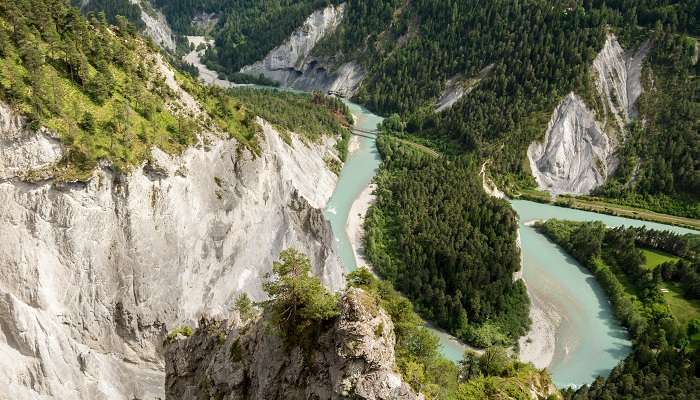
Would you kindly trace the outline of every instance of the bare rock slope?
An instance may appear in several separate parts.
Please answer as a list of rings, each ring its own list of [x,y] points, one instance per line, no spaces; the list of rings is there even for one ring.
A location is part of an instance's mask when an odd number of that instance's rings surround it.
[[[348,289],[341,301],[341,315],[329,324],[314,344],[311,353],[297,346],[290,348],[268,328],[268,320],[263,317],[246,326],[224,322],[202,320],[194,335],[189,338],[179,337],[166,347],[166,399],[188,400],[223,399],[278,399],[299,400],[312,399],[327,400],[348,398],[374,400],[419,400],[423,397],[415,393],[394,370],[394,352],[395,336],[392,322],[387,313],[376,304],[368,294],[358,289]]]
[[[347,97],[352,97],[358,89],[367,72],[356,62],[348,62],[332,68],[327,61],[312,56],[313,49],[323,38],[335,31],[343,20],[345,13],[345,3],[335,6],[331,5],[315,12],[307,18],[302,27],[298,28],[287,41],[269,52],[264,59],[253,64],[242,68],[241,72],[253,75],[261,74],[268,78],[278,82],[283,86],[308,91],[316,90],[329,91]]]
[[[150,161],[126,175],[116,173],[106,164],[94,171],[92,179],[83,183],[58,183],[50,179],[30,182],[22,177],[60,161],[64,149],[48,131],[32,132],[26,121],[5,105],[0,105],[0,288],[0,400],[49,399],[154,399],[163,397],[164,367],[161,343],[166,332],[176,325],[195,322],[203,313],[214,315],[227,311],[236,295],[244,291],[257,300],[264,296],[259,283],[283,249],[294,246],[311,257],[314,272],[334,291],[345,285],[340,262],[334,250],[332,232],[321,211],[334,190],[337,177],[326,168],[323,157],[333,150],[334,139],[309,146],[293,135],[289,146],[271,126],[261,119],[260,155],[254,155],[236,141],[204,133],[200,143],[176,158],[154,149]],[[183,109],[189,96],[181,92]]]
[[[594,61],[592,71],[598,96],[602,105],[594,111],[579,97],[572,92],[564,98],[554,111],[545,135],[544,142],[533,142],[527,151],[531,169],[540,189],[549,191],[555,194],[587,194],[604,183],[617,166],[615,151],[624,139],[628,123],[637,115],[636,104],[641,92],[641,75],[642,63],[650,47],[649,43],[645,43],[635,52],[624,52],[614,35],[609,34],[603,48]]]

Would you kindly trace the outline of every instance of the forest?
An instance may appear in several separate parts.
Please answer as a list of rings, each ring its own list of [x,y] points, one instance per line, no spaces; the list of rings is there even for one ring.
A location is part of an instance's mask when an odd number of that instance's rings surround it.
[[[700,377],[696,374],[700,357],[700,300],[698,289],[700,285],[700,255],[697,251],[698,235],[682,236],[668,233],[636,228],[606,228],[601,222],[576,222],[549,220],[538,225],[538,229],[569,252],[594,274],[609,296],[616,316],[628,329],[633,341],[633,352],[615,368],[607,379],[599,378],[591,384],[576,390],[565,390],[567,399],[630,399],[647,398],[670,399],[694,399],[700,395]],[[672,293],[679,290],[681,300],[687,303],[685,308],[675,307],[677,300]],[[656,263],[652,263],[652,256],[661,257]]]
[[[433,158],[384,133],[377,142],[383,161],[377,177],[377,202],[370,210],[366,222],[366,247],[369,260],[377,272],[413,301],[419,314],[466,341],[482,347],[513,344],[529,327],[529,300],[522,281],[513,282],[513,273],[520,269],[520,253],[515,243],[517,225],[514,212],[505,201],[492,198],[483,192],[474,159],[470,158]]]

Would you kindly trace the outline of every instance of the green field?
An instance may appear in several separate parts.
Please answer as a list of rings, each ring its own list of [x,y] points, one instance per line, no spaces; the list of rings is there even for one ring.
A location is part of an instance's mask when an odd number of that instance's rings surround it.
[[[687,326],[689,321],[696,318],[700,318],[700,302],[695,300],[691,300],[683,297],[681,288],[677,285],[673,283],[664,283],[664,297],[670,308],[670,310],[673,315],[683,327]]]
[[[646,259],[645,265],[647,269],[654,269],[658,266],[666,262],[676,262],[680,259],[677,257],[672,255],[658,250],[652,249],[640,248]]]

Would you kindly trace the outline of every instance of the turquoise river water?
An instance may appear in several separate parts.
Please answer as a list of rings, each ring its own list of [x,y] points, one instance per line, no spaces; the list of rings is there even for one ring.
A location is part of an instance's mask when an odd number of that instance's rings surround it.
[[[554,244],[525,224],[530,221],[554,218],[585,221],[600,220],[610,226],[645,226],[657,229],[665,229],[681,233],[692,232],[687,229],[524,201],[515,200],[510,203],[519,215],[523,262],[523,276],[534,304],[544,309],[557,322],[553,325],[554,347],[548,368],[556,385],[560,387],[589,383],[599,375],[606,376],[613,367],[630,352],[630,344],[626,332],[613,317],[610,304],[603,291],[591,274]],[[336,189],[325,210],[325,215],[329,219],[336,238],[337,249],[347,270],[352,272],[356,267],[352,246],[345,230],[349,212],[354,201],[373,179],[380,162],[374,138],[359,136],[359,148],[349,155],[341,173]],[[466,347],[447,334],[435,330],[440,339],[442,354],[454,361],[460,360]],[[375,129],[381,118],[352,103],[347,103],[356,119],[356,127],[366,131]]]

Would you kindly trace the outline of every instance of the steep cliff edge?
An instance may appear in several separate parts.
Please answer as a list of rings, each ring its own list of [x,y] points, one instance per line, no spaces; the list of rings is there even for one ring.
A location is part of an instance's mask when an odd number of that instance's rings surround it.
[[[215,315],[228,309],[237,293],[246,292],[255,299],[263,298],[260,281],[282,249],[295,246],[310,256],[314,272],[334,291],[344,285],[341,264],[335,252],[331,228],[321,212],[333,191],[337,178],[326,166],[322,158],[333,150],[335,139],[329,138],[318,144],[306,144],[293,134],[288,145],[270,124],[258,118],[260,154],[255,155],[235,140],[203,132],[199,144],[174,157],[154,148],[149,161],[127,174],[116,173],[108,164],[102,164],[87,182],[61,183],[52,180],[47,171],[63,157],[63,145],[45,128],[36,132],[8,106],[0,104],[0,276],[0,379],[3,399],[153,399],[163,397],[162,338],[173,325],[193,322],[203,313]],[[191,97],[171,79],[165,80],[180,97],[184,109]]]
[[[645,42],[636,52],[624,52],[614,35],[609,34],[603,47],[593,63],[591,72],[593,76],[595,89],[601,105],[592,110],[574,92],[567,95],[556,108],[549,123],[543,142],[535,142],[530,145],[527,152],[531,170],[536,179],[539,188],[557,194],[587,194],[604,183],[608,176],[615,170],[617,163],[614,153],[625,137],[625,131],[629,122],[637,116],[636,103],[641,93],[641,71],[643,61],[651,45]]]
[[[166,347],[166,399],[186,400],[217,398],[236,399],[339,399],[343,398],[408,400],[421,399],[401,378],[394,370],[394,347],[396,339],[391,319],[384,310],[377,306],[369,295],[360,289],[348,289],[341,301],[341,314],[324,330],[313,344],[311,353],[298,346],[290,348],[277,336],[270,331],[268,317],[263,317],[246,326],[234,323],[203,320],[193,336],[186,339],[180,336]]]
[[[253,64],[242,68],[240,72],[252,75],[261,74],[268,78],[278,82],[284,86],[307,91],[318,90],[334,92],[344,97],[352,97],[357,91],[366,73],[360,65],[354,62],[347,62],[332,69],[326,60],[319,59],[311,55],[314,48],[319,41],[334,31],[343,20],[345,12],[345,3],[337,6],[330,6],[315,12],[307,18],[302,27],[298,28],[285,43],[270,51],[264,59]]]

